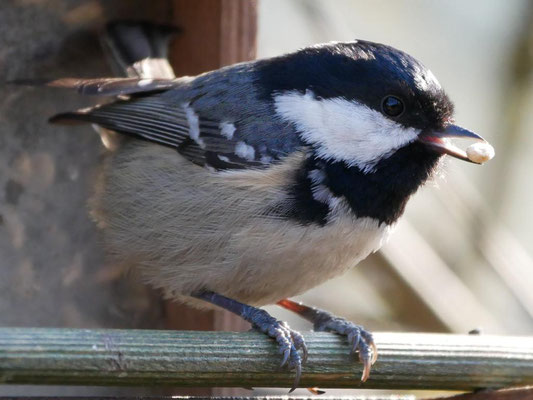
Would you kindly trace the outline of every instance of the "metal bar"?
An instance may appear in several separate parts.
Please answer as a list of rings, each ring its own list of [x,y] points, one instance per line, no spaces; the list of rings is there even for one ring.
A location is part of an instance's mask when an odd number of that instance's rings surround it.
[[[36,397],[12,396],[0,396],[0,400],[290,400],[317,400],[317,396],[290,396],[290,398],[286,396],[272,396],[224,396],[223,397],[217,396],[152,396],[148,397],[136,396],[107,396],[103,397],[99,396],[69,396],[65,397],[59,396],[40,396]],[[415,395],[374,395],[370,396],[362,395],[345,395],[341,396],[327,396],[327,400],[416,400]]]
[[[0,328],[0,382],[18,384],[116,385],[138,386],[169,385],[173,386],[218,387],[290,387],[293,377],[287,370],[279,368],[280,358],[275,342],[258,333],[127,330],[91,330],[32,328]],[[305,336],[309,347],[309,359],[305,366],[301,382],[301,387],[472,390],[483,388],[498,388],[533,384],[533,338],[472,335],[388,333],[376,333],[375,337],[379,352],[379,359],[372,371],[370,379],[363,385],[360,381],[362,367],[355,356],[350,356],[345,338],[329,333],[307,332]]]

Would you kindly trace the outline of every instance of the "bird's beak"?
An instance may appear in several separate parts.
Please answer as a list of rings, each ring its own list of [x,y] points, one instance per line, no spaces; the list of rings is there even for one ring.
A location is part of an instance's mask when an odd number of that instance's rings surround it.
[[[443,154],[447,154],[451,156],[468,162],[477,163],[469,158],[466,152],[451,143],[450,138],[461,138],[472,139],[486,143],[488,142],[480,136],[468,130],[456,125],[449,125],[442,130],[436,131],[425,131],[420,134],[418,138],[418,141],[424,144],[436,152]]]

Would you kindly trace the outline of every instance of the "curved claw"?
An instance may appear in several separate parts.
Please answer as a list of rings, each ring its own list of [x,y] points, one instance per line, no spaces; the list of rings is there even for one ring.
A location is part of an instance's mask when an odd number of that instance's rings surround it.
[[[374,365],[377,360],[378,356],[377,346],[375,344],[373,340],[369,343],[372,351],[372,355],[371,364]]]
[[[361,339],[360,340],[358,349],[359,353],[359,359],[363,364],[363,371],[361,381],[364,382],[368,379],[372,366],[375,361],[376,355],[375,351],[376,347],[370,334],[362,329],[357,328],[360,335],[357,336]]]
[[[361,360],[364,366],[363,368],[363,372],[361,377],[361,381],[364,382],[369,378],[371,369],[371,364],[372,366],[371,359],[369,358],[365,358],[367,359]]]
[[[283,357],[282,361],[280,365],[280,367],[283,367],[287,362],[289,358],[291,352],[290,347],[284,350],[281,348],[280,347],[280,352],[283,352]]]
[[[371,364],[373,365],[377,361],[378,353],[377,348],[374,341],[373,336],[372,334],[368,332],[363,329],[363,330],[360,331],[361,335],[364,339],[367,345],[370,346],[371,351],[372,355]]]
[[[290,389],[289,393],[292,393],[298,386],[300,379],[301,379],[302,369],[301,363],[298,363],[295,367],[295,373],[296,373],[292,388]]]
[[[365,382],[369,377],[372,365],[377,361],[377,349],[372,334],[367,331],[361,326],[360,326],[341,318],[335,317],[328,313],[322,311],[321,318],[315,325],[315,330],[331,331],[346,336],[350,346],[350,351],[352,354],[358,352],[359,358],[363,365],[363,371],[361,381]]]

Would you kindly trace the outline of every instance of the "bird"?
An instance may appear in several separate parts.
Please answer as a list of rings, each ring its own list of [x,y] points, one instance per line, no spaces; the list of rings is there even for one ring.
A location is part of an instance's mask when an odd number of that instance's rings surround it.
[[[235,64],[195,76],[175,77],[167,58],[167,43],[174,30],[145,22],[119,21],[108,24],[103,37],[103,46],[126,76],[94,79],[62,78],[47,82],[48,86],[66,88],[107,99],[94,107],[61,113],[49,119],[54,123],[90,123],[96,128],[108,150],[91,205],[92,214],[102,230],[111,259],[133,265],[145,282],[161,290],[169,298],[200,308],[217,306],[235,313],[278,343],[283,365],[296,372],[292,391],[298,384],[308,352],[304,336],[259,307],[275,303],[311,321],[316,331],[330,331],[347,337],[351,348],[363,364],[362,382],[368,378],[378,353],[370,330],[323,310],[288,299],[349,270],[386,242],[412,194],[434,175],[444,155],[474,163],[481,162],[453,144],[449,138],[469,139],[488,146],[481,136],[454,123],[454,106],[433,73],[415,58],[388,45],[362,40],[316,44],[284,55]]]

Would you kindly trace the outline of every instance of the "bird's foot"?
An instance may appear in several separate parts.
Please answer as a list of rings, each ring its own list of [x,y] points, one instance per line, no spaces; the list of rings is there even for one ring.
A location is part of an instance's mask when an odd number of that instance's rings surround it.
[[[294,391],[298,385],[301,377],[302,365],[307,359],[308,353],[306,344],[302,335],[298,332],[291,329],[287,323],[277,320],[265,311],[257,308],[249,307],[246,311],[241,314],[244,319],[252,323],[253,328],[263,333],[276,340],[278,344],[279,351],[283,356],[281,366],[287,365],[290,370],[294,369],[296,374],[293,385],[290,392]],[[299,353],[300,349],[303,352],[301,357]]]
[[[362,327],[344,319],[335,316],[329,312],[284,299],[278,302],[279,305],[297,313],[313,323],[314,331],[327,331],[336,333],[347,337],[352,353],[358,352],[359,359],[363,364],[363,371],[361,379],[364,383],[368,379],[372,365],[377,361],[377,349],[371,333]]]
[[[351,353],[357,352],[360,360],[364,367],[361,381],[365,382],[369,378],[371,367],[377,360],[377,349],[374,342],[372,334],[361,326],[341,318],[335,316],[325,311],[319,310],[314,326],[314,331],[327,331],[334,332],[341,335],[346,336],[350,345]]]
[[[307,348],[303,336],[299,333],[293,330],[284,322],[279,321],[272,317],[265,311],[245,304],[214,292],[208,291],[203,291],[192,294],[193,297],[204,300],[223,308],[240,316],[244,319],[252,324],[253,328],[263,333],[276,340],[279,346],[279,350],[283,355],[281,366],[288,365],[289,368],[295,370],[296,374],[293,386],[290,393],[297,387],[300,380],[302,368],[302,364],[307,358]],[[303,352],[301,357],[298,350]]]

